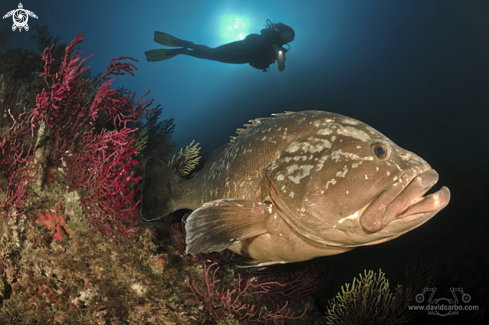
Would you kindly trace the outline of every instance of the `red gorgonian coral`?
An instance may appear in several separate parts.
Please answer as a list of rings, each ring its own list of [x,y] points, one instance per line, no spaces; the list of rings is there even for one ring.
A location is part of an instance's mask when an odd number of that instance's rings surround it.
[[[66,47],[64,59],[57,72],[52,71],[54,59],[51,53],[53,46],[45,50],[42,56],[44,63],[44,78],[48,88],[37,95],[36,104],[31,116],[31,133],[39,126],[47,143],[47,156],[50,166],[65,169],[70,192],[83,189],[85,194],[81,199],[85,215],[94,228],[104,235],[114,238],[114,230],[110,223],[115,222],[117,231],[127,239],[136,234],[131,230],[138,221],[136,208],[139,202],[131,202],[139,189],[129,190],[128,184],[139,179],[130,172],[131,165],[138,162],[129,158],[137,150],[132,147],[133,141],[128,135],[135,130],[127,127],[127,122],[139,122],[141,116],[146,115],[153,100],[141,102],[145,95],[137,103],[133,99],[134,92],[125,95],[111,87],[114,75],[133,74],[134,65],[119,60],[135,60],[127,57],[113,58],[105,73],[95,82],[84,73],[89,68],[83,66],[86,59],[81,59],[77,45],[83,41],[83,32]],[[95,122],[101,111],[107,117],[115,130],[98,132],[94,128]]]

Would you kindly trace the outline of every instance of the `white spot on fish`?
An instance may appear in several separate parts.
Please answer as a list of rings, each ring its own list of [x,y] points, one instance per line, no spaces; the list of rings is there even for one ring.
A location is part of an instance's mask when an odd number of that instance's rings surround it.
[[[346,194],[349,194],[349,191],[347,189]]]
[[[316,167],[317,167],[316,170],[317,171],[321,170],[324,165],[324,162],[328,159],[329,155],[325,155],[323,156],[319,159],[317,164]],[[318,158],[314,159],[317,160],[317,159]]]
[[[302,165],[297,168],[296,167],[293,171],[288,170],[288,172],[289,174],[296,170],[298,170],[300,171],[298,175],[294,176],[288,176],[289,179],[293,182],[297,184],[299,184],[301,179],[309,175],[310,174],[310,170],[315,166],[312,165]],[[297,167],[297,165],[292,165],[295,166]]]
[[[287,174],[290,174],[299,169],[299,166],[297,164],[293,164],[295,165],[292,165],[286,168],[287,170]]]
[[[352,220],[358,218],[359,213],[358,211],[353,214],[341,219],[338,221],[340,224],[344,222],[345,220],[352,219]]]
[[[309,152],[313,153],[316,152],[320,152],[326,148],[328,149],[331,148],[331,144],[328,140],[311,138],[309,140],[315,143],[309,148]]]
[[[363,161],[359,161],[361,162],[355,163],[352,164],[352,168],[356,168],[360,165],[361,165]]]
[[[336,177],[345,177],[346,173],[347,175],[348,169],[346,165],[343,167],[343,171],[340,171],[336,173]]]
[[[335,179],[331,179],[331,180],[327,182],[326,187],[327,190],[329,185],[330,184],[335,185],[336,184],[336,180]]]
[[[386,175],[389,176],[390,174],[389,170],[388,172],[387,170]]]
[[[289,195],[289,197],[293,198],[294,196],[294,192],[290,192]]]
[[[268,213],[271,214],[272,212],[272,204],[270,204],[267,209]],[[276,219],[276,216],[275,217]]]
[[[368,180],[368,176],[369,175],[365,174],[365,179]]]
[[[340,120],[341,123],[346,124],[352,125],[356,125],[360,122],[359,121],[346,117],[342,118]]]
[[[317,134],[322,135],[328,135],[332,133],[333,131],[331,129],[327,128],[323,129],[320,129],[317,133]]]
[[[283,174],[279,174],[277,177],[278,182],[279,181],[283,181],[284,179],[284,175]]]
[[[377,166],[376,169],[377,173],[379,170],[379,168]]]
[[[393,181],[395,181],[399,178],[397,176],[394,176]]]
[[[324,118],[326,119],[319,119],[314,121],[314,125],[315,127],[324,126],[331,122],[333,122],[333,120],[329,118]]]
[[[300,143],[294,141],[294,142],[291,143],[285,150],[286,152],[293,153],[300,149],[301,146]]]
[[[356,148],[358,149],[362,149],[360,148],[362,147],[357,145]]]

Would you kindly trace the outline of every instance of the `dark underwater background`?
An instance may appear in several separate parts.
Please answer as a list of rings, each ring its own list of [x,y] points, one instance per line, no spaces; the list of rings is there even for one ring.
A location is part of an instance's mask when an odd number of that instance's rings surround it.
[[[134,91],[140,96],[150,89],[149,97],[164,108],[161,119],[174,118],[175,127],[174,137],[183,147],[194,139],[211,152],[226,143],[235,130],[251,119],[284,111],[323,110],[350,116],[369,124],[401,146],[421,156],[440,174],[439,186],[448,186],[452,195],[449,205],[426,224],[390,242],[375,246],[359,248],[345,254],[321,259],[336,276],[325,292],[315,298],[322,306],[346,283],[363,271],[383,269],[392,285],[403,279],[406,266],[415,264],[425,252],[437,256],[440,272],[436,298],[453,299],[449,288],[460,288],[472,298],[464,304],[458,294],[459,305],[478,305],[478,311],[462,311],[457,315],[424,317],[421,321],[436,324],[484,324],[487,313],[489,289],[489,214],[488,210],[489,154],[489,2],[480,0],[306,0],[142,1],[45,1],[22,1],[24,8],[34,12],[39,19],[29,18],[28,25],[47,24],[54,35],[60,35],[62,42],[69,43],[82,31],[86,31],[81,48],[83,56],[94,55],[87,63],[95,73],[103,72],[112,57],[128,56],[139,60],[135,76],[123,76],[114,83]],[[280,73],[274,64],[266,73],[245,65],[233,65],[181,56],[162,62],[145,62],[144,51],[164,47],[153,42],[154,30],[163,31],[183,39],[214,47],[226,42],[220,32],[224,20],[232,14],[249,19],[248,33],[259,33],[267,20],[286,23],[295,30],[296,36],[287,55],[286,68]],[[1,53],[12,47],[37,51],[31,31],[14,32]],[[0,15],[18,7],[18,1],[1,0]],[[0,19],[1,28],[11,28],[12,19]]]

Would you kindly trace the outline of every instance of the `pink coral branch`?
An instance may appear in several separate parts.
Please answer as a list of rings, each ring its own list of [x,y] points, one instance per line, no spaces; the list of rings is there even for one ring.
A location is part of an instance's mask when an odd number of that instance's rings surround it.
[[[147,93],[135,102],[133,93],[124,95],[111,87],[115,76],[126,74],[134,75],[133,71],[137,69],[134,64],[120,61],[125,60],[138,61],[128,57],[113,58],[105,73],[93,85],[90,79],[85,78],[85,71],[89,68],[84,66],[86,59],[81,58],[78,45],[84,40],[82,32],[66,47],[63,61],[57,72],[53,72],[54,59],[52,55],[53,46],[45,50],[42,56],[44,63],[44,77],[47,87],[36,97],[36,106],[30,119],[30,129],[33,136],[35,127],[44,123],[47,129],[47,136],[53,141],[49,149],[49,158],[51,165],[60,169],[62,159],[66,164],[67,179],[71,191],[84,189],[86,194],[81,201],[86,216],[94,228],[104,235],[114,238],[114,231],[110,224],[115,222],[118,232],[127,238],[136,234],[131,230],[138,221],[136,208],[139,202],[131,202],[139,189],[129,190],[129,184],[140,179],[130,172],[131,165],[139,163],[129,158],[137,151],[132,147],[133,141],[129,136],[131,130],[126,127],[128,122],[139,122],[141,115],[147,116],[152,100],[143,101]],[[98,134],[94,130],[94,124],[100,112],[106,113],[116,130],[110,132],[105,130]]]
[[[10,208],[14,210],[18,216],[23,216],[23,209],[25,206],[24,202],[29,193],[28,185],[35,182],[34,178],[37,176],[38,169],[37,164],[33,163],[34,156],[28,156],[24,159],[18,158],[17,161],[19,168],[14,171],[8,178],[7,190],[3,198],[0,202],[0,213],[5,224],[8,225],[8,221],[11,217]]]
[[[122,75],[126,73],[133,75],[133,69],[137,69],[132,63],[118,62],[122,60],[138,61],[128,57],[122,57],[112,60],[105,74],[96,82],[94,88],[90,86],[91,80],[84,78],[84,73],[88,68],[83,65],[89,57],[82,59],[77,45],[84,41],[82,32],[66,48],[63,62],[56,73],[51,72],[53,60],[52,53],[53,45],[45,50],[42,56],[44,63],[44,78],[49,90],[44,89],[36,98],[36,105],[31,123],[32,135],[36,126],[44,122],[50,130],[53,140],[53,144],[50,155],[53,165],[58,166],[61,158],[66,156],[67,149],[76,150],[81,136],[92,130],[95,121],[101,111],[106,112],[115,127],[126,127],[128,122],[139,122],[141,115],[146,115],[153,100],[140,103],[146,95],[142,96],[140,100],[135,103],[133,99],[134,92],[124,96],[118,91],[111,88],[114,78],[110,78],[111,75]],[[93,93],[95,98],[90,99]]]
[[[8,230],[8,222],[12,216],[11,209],[15,211],[18,216],[22,216],[25,203],[25,199],[29,193],[29,189],[28,185],[34,183],[38,172],[38,164],[34,162],[34,157],[32,154],[32,147],[26,148],[23,143],[28,135],[29,131],[28,122],[31,117],[30,112],[29,114],[24,112],[18,116],[18,121],[11,115],[10,115],[14,122],[10,128],[8,124],[6,132],[0,135],[0,172],[7,181],[5,194],[0,202],[0,214]]]
[[[130,166],[139,162],[127,159],[137,150],[131,147],[133,140],[129,137],[130,129],[125,128],[120,131],[104,131],[100,134],[86,134],[81,137],[79,148],[67,161],[69,186],[72,191],[81,188],[87,189],[92,192],[81,200],[86,216],[94,228],[104,235],[113,237],[113,230],[109,223],[112,219],[116,224],[118,232],[128,238],[136,234],[130,231],[138,221],[135,215],[139,213],[136,209],[139,201],[133,204],[132,200],[139,189],[129,190],[127,185],[134,181],[138,181],[140,177],[134,177],[130,170]],[[125,225],[125,221],[135,220],[131,225]]]
[[[230,316],[244,324],[249,323],[266,323],[271,320],[276,324],[283,324],[283,319],[302,319],[308,309],[306,308],[302,314],[298,316],[294,316],[290,309],[286,309],[288,301],[281,307],[277,305],[276,312],[268,311],[263,306],[259,312],[255,311],[256,306],[243,302],[252,299],[257,300],[271,294],[270,289],[280,283],[273,281],[254,281],[249,273],[244,278],[240,272],[238,275],[238,283],[229,289],[224,286],[219,286],[220,280],[216,278],[216,274],[219,269],[219,266],[212,271],[212,268],[216,267],[218,263],[213,263],[209,265],[204,265],[204,271],[205,289],[196,284],[195,280],[185,280],[191,289],[191,293],[182,294],[194,296],[195,301],[186,301],[185,304],[197,304],[203,307],[210,315],[214,321],[218,322],[224,318]],[[279,284],[283,287],[287,284]]]

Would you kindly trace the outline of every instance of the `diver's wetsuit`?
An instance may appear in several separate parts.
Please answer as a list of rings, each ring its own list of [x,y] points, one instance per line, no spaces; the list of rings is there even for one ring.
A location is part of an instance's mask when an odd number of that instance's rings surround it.
[[[285,70],[285,55],[287,51],[283,46],[293,41],[295,37],[295,33],[292,28],[282,23],[273,23],[267,19],[268,28],[261,30],[261,34],[250,34],[243,40],[237,41],[213,48],[177,38],[169,34],[155,30],[154,37],[154,42],[171,47],[179,47],[176,49],[158,49],[145,51],[145,55],[148,62],[153,62],[166,60],[182,54],[199,58],[226,63],[239,64],[249,63],[252,67],[265,71],[276,61],[279,71]]]
[[[274,45],[279,46],[283,45],[274,30],[268,29],[262,29],[261,35],[255,34],[248,35],[244,40],[228,43],[215,48],[211,48],[204,45],[192,44],[186,44],[186,48],[171,50],[179,53],[199,58],[227,63],[240,64],[249,63],[252,67],[266,71],[275,60],[276,56]]]

